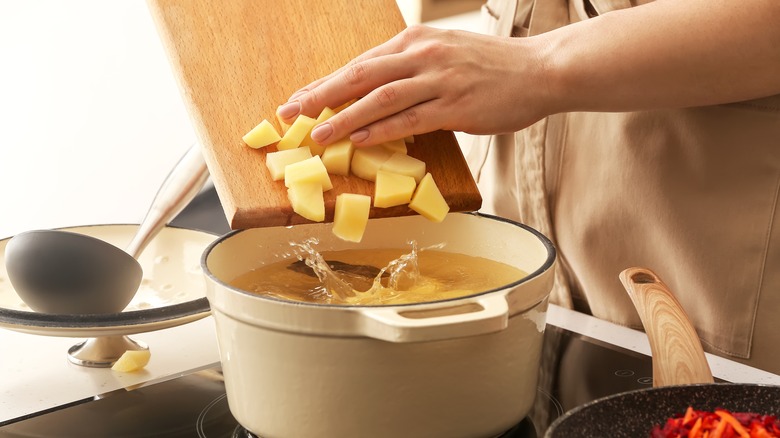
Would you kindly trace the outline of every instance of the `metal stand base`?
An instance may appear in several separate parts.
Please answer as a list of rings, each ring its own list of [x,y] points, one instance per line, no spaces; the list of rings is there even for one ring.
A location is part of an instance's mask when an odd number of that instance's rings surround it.
[[[107,336],[92,338],[71,347],[68,351],[68,359],[71,363],[82,366],[91,367],[104,368],[111,367],[127,350],[149,350],[148,346],[141,342],[133,340],[126,336],[119,335],[117,336]]]

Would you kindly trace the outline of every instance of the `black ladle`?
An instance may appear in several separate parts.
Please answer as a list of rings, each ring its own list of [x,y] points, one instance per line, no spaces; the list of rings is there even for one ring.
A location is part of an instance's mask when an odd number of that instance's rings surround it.
[[[9,279],[20,298],[35,312],[54,314],[108,314],[122,311],[132,300],[141,282],[143,272],[137,259],[148,244],[199,192],[208,178],[208,171],[199,146],[195,144],[182,157],[163,182],[136,234],[125,251],[115,246],[94,237],[60,230],[38,230],[21,233],[9,240],[5,252],[5,261]],[[103,338],[99,343],[101,352],[86,352],[93,349],[87,344],[69,352],[71,362],[88,366],[109,367],[127,347],[136,344],[120,335],[121,345],[110,349]],[[86,357],[80,357],[82,351]]]

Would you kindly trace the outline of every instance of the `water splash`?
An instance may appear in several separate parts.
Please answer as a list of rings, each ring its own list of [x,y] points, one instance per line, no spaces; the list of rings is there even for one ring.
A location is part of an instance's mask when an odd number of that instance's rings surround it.
[[[381,269],[380,273],[375,279],[374,285],[369,292],[374,293],[382,287],[381,280],[384,273],[388,272],[388,279],[386,287],[397,291],[407,290],[414,287],[420,275],[418,259],[418,246],[416,241],[409,241],[411,248],[411,252],[407,253],[392,261],[385,267]]]
[[[325,298],[331,300],[336,297],[342,300],[355,295],[356,292],[350,284],[340,278],[330,267],[324,258],[313,246],[319,244],[319,239],[313,237],[303,241],[302,243],[290,242],[295,256],[313,270],[323,287],[317,290],[314,295],[319,299]]]
[[[407,242],[411,248],[410,252],[402,255],[389,263],[378,271],[372,279],[365,268],[372,268],[366,266],[348,265],[343,269],[334,270],[315,248],[320,241],[316,238],[309,238],[300,243],[290,242],[296,257],[312,269],[321,283],[321,287],[311,292],[311,297],[318,300],[334,304],[342,304],[351,302],[362,301],[368,297],[379,294],[387,296],[394,296],[404,291],[414,288],[420,279],[419,261],[419,251],[431,249],[439,249],[445,247],[443,243],[419,249],[415,240]],[[355,285],[367,287],[356,288]]]

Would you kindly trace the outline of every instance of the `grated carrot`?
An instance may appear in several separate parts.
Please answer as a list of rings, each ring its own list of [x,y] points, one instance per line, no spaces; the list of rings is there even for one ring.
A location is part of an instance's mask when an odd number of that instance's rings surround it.
[[[734,431],[738,433],[741,438],[751,438],[750,435],[736,418],[726,411],[722,410],[715,410],[715,414],[719,416],[723,421],[729,424],[733,427]]]
[[[776,416],[751,413],[731,412],[721,408],[717,409],[712,412],[695,410],[691,405],[684,412],[668,419],[664,426],[656,425],[651,431],[651,438],[780,438],[780,423]]]

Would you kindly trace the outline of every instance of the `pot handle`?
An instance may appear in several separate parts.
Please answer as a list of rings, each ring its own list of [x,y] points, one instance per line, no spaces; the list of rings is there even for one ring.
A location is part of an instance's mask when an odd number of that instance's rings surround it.
[[[440,307],[428,308],[421,310],[406,310],[402,307],[388,308],[361,309],[365,334],[374,338],[394,342],[412,342],[431,341],[455,338],[499,332],[508,326],[509,308],[505,295],[495,293],[469,302]]]
[[[714,380],[697,333],[681,305],[663,281],[652,270],[641,268],[629,268],[620,273],[619,277],[636,308],[649,339],[653,360],[653,386],[662,386],[704,383],[712,383]]]

